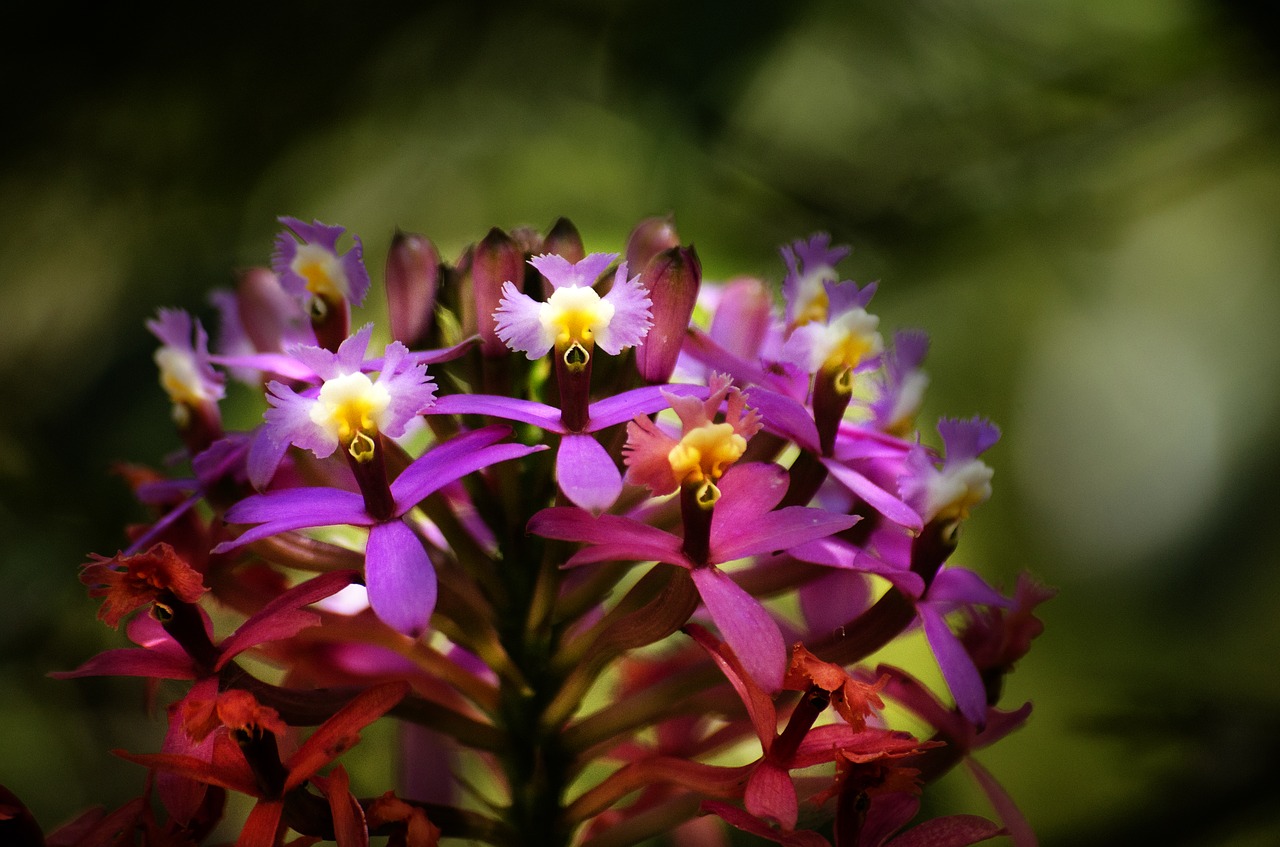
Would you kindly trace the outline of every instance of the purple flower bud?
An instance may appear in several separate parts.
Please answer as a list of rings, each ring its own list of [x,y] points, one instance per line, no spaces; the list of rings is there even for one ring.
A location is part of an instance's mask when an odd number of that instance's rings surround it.
[[[387,259],[385,279],[392,337],[412,348],[424,340],[431,327],[440,277],[440,256],[433,243],[426,237],[397,230],[391,244]]]
[[[240,276],[236,290],[237,312],[240,324],[254,349],[259,352],[281,352],[286,344],[311,342],[312,335],[304,331],[306,316],[298,300],[284,289],[277,275],[265,268],[255,267],[247,270]]]
[[[675,368],[696,301],[701,279],[701,265],[694,247],[673,246],[659,253],[648,262],[641,275],[641,284],[648,289],[651,302],[653,324],[643,344],[637,348],[636,359],[637,368],[644,379],[650,383],[664,383],[669,380]]]
[[[477,317],[477,329],[482,340],[481,353],[487,357],[502,357],[509,353],[508,345],[499,337],[493,316],[502,302],[504,283],[511,283],[519,291],[523,291],[524,269],[524,255],[515,241],[504,230],[494,227],[476,247],[472,259],[471,270]]]
[[[662,252],[681,245],[671,215],[647,218],[636,225],[629,238],[625,255],[628,267],[642,269],[655,257]]]

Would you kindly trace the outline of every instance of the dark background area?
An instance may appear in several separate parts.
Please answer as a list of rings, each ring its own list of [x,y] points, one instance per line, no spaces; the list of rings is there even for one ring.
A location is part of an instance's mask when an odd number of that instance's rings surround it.
[[[856,249],[841,270],[861,282],[879,279],[882,328],[921,326],[933,335],[925,422],[942,415],[989,414],[1005,432],[991,455],[997,494],[973,519],[956,559],[1007,585],[1025,568],[1062,590],[1044,610],[1048,631],[1010,682],[1010,696],[1036,700],[1031,725],[979,758],[1009,787],[1047,844],[1273,845],[1280,828],[1274,809],[1280,736],[1280,578],[1274,523],[1280,467],[1280,238],[1280,64],[1275,13],[1245,2],[795,2],[753,12],[735,3],[564,3],[134,6],[127,11],[54,3],[17,10],[0,30],[0,73],[6,82],[0,150],[0,566],[0,780],[26,800],[47,828],[94,802],[117,804],[141,790],[141,772],[105,751],[154,745],[160,721],[141,721],[142,687],[128,680],[51,681],[44,676],[124,640],[99,624],[75,574],[89,552],[113,553],[138,511],[109,467],[118,460],[160,463],[176,446],[142,322],[165,304],[209,314],[207,291],[231,284],[235,270],[268,261],[277,214],[342,224],[361,235],[376,284],[394,227],[427,233],[449,257],[494,226],[545,225],[566,214],[594,250],[617,250],[638,218],[671,211],[713,280],[743,273],[781,280],[778,245],[822,228]],[[956,810],[985,810],[968,784],[952,779],[943,791]]]

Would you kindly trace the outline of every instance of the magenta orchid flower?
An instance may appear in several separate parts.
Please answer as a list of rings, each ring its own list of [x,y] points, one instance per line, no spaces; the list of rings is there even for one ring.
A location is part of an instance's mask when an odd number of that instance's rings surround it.
[[[371,515],[366,498],[353,491],[326,487],[281,489],[248,497],[229,509],[225,518],[229,523],[255,524],[235,539],[218,545],[214,552],[224,552],[282,532],[332,525],[366,526],[369,531],[365,554],[365,577],[371,606],[380,619],[401,632],[416,637],[426,629],[435,605],[437,590],[436,574],[421,540],[402,518],[428,496],[454,481],[497,462],[520,458],[546,447],[499,442],[510,434],[510,427],[495,425],[460,435],[429,450],[411,463],[389,486],[390,504],[387,515]],[[320,449],[336,449],[326,438],[315,436]],[[307,426],[302,416],[291,411],[289,418]]]
[[[683,549],[683,538],[627,517],[611,515],[594,516],[576,507],[551,507],[533,515],[528,530],[545,537],[588,544],[565,563],[566,568],[604,561],[659,561],[688,569],[712,621],[757,682],[769,692],[780,690],[786,663],[786,647],[778,626],[768,611],[717,565],[761,554],[783,550],[850,528],[858,518],[805,507],[776,508],[787,488],[787,471],[770,463],[745,463],[729,469],[719,483],[721,494],[712,512],[707,561],[695,563]]]
[[[988,421],[976,417],[968,420],[944,419],[938,423],[938,431],[943,438],[945,459],[941,467],[937,467],[931,453],[917,444],[908,456],[906,471],[898,483],[903,499],[918,512],[926,523],[937,520],[962,520],[968,517],[970,510],[990,498],[993,470],[977,457],[997,442],[1000,436],[1000,430]]]

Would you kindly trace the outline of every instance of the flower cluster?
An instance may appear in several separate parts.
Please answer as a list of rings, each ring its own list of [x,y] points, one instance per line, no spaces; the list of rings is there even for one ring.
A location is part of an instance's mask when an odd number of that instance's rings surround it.
[[[1024,576],[1009,597],[951,560],[961,523],[991,494],[992,470],[981,457],[1000,435],[986,419],[942,419],[935,438],[916,432],[928,339],[918,330],[883,337],[869,306],[876,287],[839,279],[848,251],[822,234],[782,247],[780,302],[763,280],[704,283],[699,259],[666,218],[642,221],[621,253],[587,253],[574,225],[561,219],[547,232],[494,230],[449,263],[426,237],[398,233],[386,261],[384,315],[351,326],[372,285],[361,245],[340,227],[283,217],[270,268],[255,268],[213,299],[222,317],[215,344],[193,316],[166,308],[148,325],[162,345],[155,356],[187,459],[176,473],[132,468],[127,478],[151,517],[115,556],[92,556],[80,574],[109,626],[124,625],[132,646],[109,650],[56,677],[139,676],[168,724],[160,750],[117,752],[140,767],[141,797],[116,811],[93,810],[45,836],[15,795],[0,788],[0,832],[29,845],[192,845],[236,831],[242,847],[305,843],[432,845],[448,837],[501,845],[626,845],[675,831],[728,825],[782,845],[959,847],[1006,835],[1021,847],[1036,841],[1014,802],[972,755],[1022,725],[1031,704],[1002,705],[1002,681],[1041,631],[1035,608],[1053,593]],[[374,722],[395,722],[396,785],[362,785],[340,761]],[[959,764],[990,798],[990,810],[918,820],[928,786]],[[261,399],[261,422],[248,432],[224,429],[220,409],[229,379],[246,383]],[[924,673],[883,664],[876,654],[919,631],[932,657]],[[888,701],[914,716],[915,735],[889,720]]]

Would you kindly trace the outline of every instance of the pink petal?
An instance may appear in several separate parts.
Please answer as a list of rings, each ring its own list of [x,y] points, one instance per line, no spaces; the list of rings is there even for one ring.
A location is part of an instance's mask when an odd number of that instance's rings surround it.
[[[524,352],[529,360],[541,358],[549,352],[554,343],[554,336],[543,327],[541,320],[541,303],[518,291],[510,281],[503,283],[502,291],[503,295],[499,307],[492,316],[497,336],[513,351]]]
[[[220,644],[220,656],[214,670],[219,670],[228,661],[240,652],[262,643],[291,637],[301,630],[320,623],[319,616],[302,608],[334,594],[353,583],[357,574],[352,571],[340,571],[321,575],[300,584],[279,595],[250,617],[231,635]]]
[[[611,507],[622,490],[622,477],[610,456],[593,436],[584,434],[567,434],[562,437],[556,460],[556,478],[561,489],[574,504],[598,514]]]
[[[162,647],[148,648],[125,648],[105,651],[91,658],[75,670],[49,673],[52,678],[63,679],[91,676],[133,676],[160,679],[194,679],[200,676],[193,660],[175,641]]]
[[[281,489],[248,497],[231,507],[226,514],[226,522],[240,524],[259,524],[234,539],[222,543],[214,548],[214,552],[224,552],[266,537],[297,529],[344,524],[366,526],[373,522],[365,511],[362,495],[338,489],[319,487],[311,488]]]
[[[1015,847],[1038,847],[1038,840],[1033,830],[1010,796],[990,772],[970,757],[965,760],[966,765],[988,798],[1012,840]]]
[[[787,649],[778,625],[764,607],[723,572],[713,566],[693,567],[692,575],[706,608],[724,640],[732,649],[744,668],[765,691],[771,694],[781,689],[787,661]]]
[[[659,561],[689,567],[687,560],[680,551],[680,539],[664,531],[628,518],[612,515],[595,516],[577,507],[551,507],[536,513],[528,524],[528,531],[544,537],[570,541],[578,541],[600,546],[585,549],[582,554],[593,553],[597,548],[618,552],[617,561]],[[570,561],[575,564],[604,560],[609,557]]]
[[[885,847],[964,847],[987,840],[1003,833],[1002,829],[996,824],[981,817],[970,815],[954,815],[925,821],[889,841]]]
[[[819,438],[812,414],[802,403],[788,396],[756,386],[747,389],[748,404],[760,412],[767,428],[792,440],[798,445],[815,453],[819,452]]]
[[[798,802],[795,788],[787,771],[767,760],[761,761],[752,772],[745,789],[744,802],[747,811],[758,818],[771,819],[786,830],[794,830],[798,817]]]
[[[612,286],[602,300],[612,305],[615,311],[607,326],[596,334],[595,343],[608,355],[616,355],[626,348],[636,346],[644,339],[652,325],[651,301],[646,289],[639,283],[639,279],[627,279],[626,262],[619,266]]]

